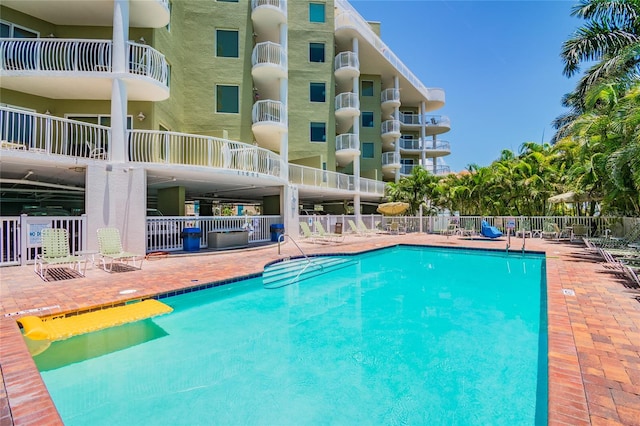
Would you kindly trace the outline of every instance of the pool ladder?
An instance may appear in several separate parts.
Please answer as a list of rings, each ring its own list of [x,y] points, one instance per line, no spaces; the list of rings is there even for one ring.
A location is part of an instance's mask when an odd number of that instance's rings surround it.
[[[294,243],[294,244],[306,260],[305,266],[299,270],[297,274],[293,279],[286,283],[276,287],[268,287],[271,289],[276,288],[280,288],[297,282],[299,278],[309,267],[313,263],[315,264],[306,254],[294,239],[289,234],[283,233],[278,236],[278,254],[281,255],[281,248],[280,243],[284,240],[285,236],[289,237],[290,241]],[[323,272],[325,267],[320,263],[316,265],[318,265]]]
[[[523,241],[521,251],[523,255],[525,253],[526,243],[526,231],[525,233],[523,229],[522,234]],[[507,236],[506,253],[509,254],[509,250],[511,246],[510,239],[510,235],[511,237],[510,231],[507,231]]]

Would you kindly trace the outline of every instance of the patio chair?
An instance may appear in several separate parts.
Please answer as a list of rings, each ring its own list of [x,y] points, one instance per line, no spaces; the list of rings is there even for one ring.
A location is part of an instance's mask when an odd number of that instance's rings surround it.
[[[398,235],[403,234],[406,232],[404,227],[398,222],[394,221],[393,221],[388,225],[388,229],[389,234],[394,234]]]
[[[448,223],[447,228],[446,228],[442,230],[442,234],[447,236],[452,235],[456,235],[460,233],[460,229],[457,221],[453,221]]]
[[[359,228],[353,220],[349,219],[348,222],[350,228],[353,233],[359,236],[369,236],[373,235],[374,232],[372,232],[365,227],[365,229],[363,229]]]
[[[477,234],[474,223],[472,220],[466,220],[465,223],[464,228],[459,228],[459,233],[463,236],[473,236]]]
[[[589,231],[587,226],[582,224],[574,224],[571,229],[570,241],[573,242],[574,238],[578,238],[581,239],[585,237],[588,237],[588,233]]]
[[[315,225],[319,235],[323,238],[330,242],[341,242],[345,239],[345,235],[341,233],[333,233],[325,231],[324,227],[320,221],[316,221]]]
[[[533,232],[531,226],[531,224],[529,220],[520,220],[518,229],[515,234],[516,237],[527,237],[531,238],[533,236]]]
[[[103,269],[107,272],[112,272],[114,264],[128,265],[131,261],[133,268],[141,269],[142,263],[144,259],[144,255],[124,251],[121,241],[119,230],[116,228],[102,228],[97,230],[99,250]]]
[[[557,224],[553,222],[547,222],[544,222],[541,237],[544,238],[550,237],[556,239],[558,239],[560,235],[560,230]]]
[[[367,227],[364,222],[360,219],[358,222],[358,229],[362,232],[368,235],[378,234],[380,231],[379,229],[380,221],[376,222],[372,229],[368,228]]]
[[[71,269],[75,271],[83,277],[86,271],[86,260],[83,256],[71,255],[69,245],[69,238],[67,229],[61,228],[44,228],[41,233],[42,252],[35,257],[34,270],[42,279],[46,281],[47,272],[49,267],[53,265],[71,265]],[[81,262],[85,263],[81,272],[80,268]]]
[[[308,223],[306,222],[301,221],[300,224],[301,229],[303,233],[304,238],[309,240],[313,243],[318,242],[328,242],[326,238],[321,235],[317,232],[312,232],[310,228]]]

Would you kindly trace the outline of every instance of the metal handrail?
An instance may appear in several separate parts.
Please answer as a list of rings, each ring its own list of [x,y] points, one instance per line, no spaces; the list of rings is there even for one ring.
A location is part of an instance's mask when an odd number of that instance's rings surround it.
[[[304,273],[311,264],[313,260],[307,256],[302,249],[294,239],[288,234],[284,233],[278,236],[278,253],[280,256],[281,252],[280,244],[284,239],[287,235],[294,244],[305,258],[307,263],[305,265],[297,274],[293,279],[288,282],[278,286],[270,287],[264,287],[270,289],[276,289],[284,287],[290,285],[294,283],[298,280],[302,273]],[[318,264],[323,272],[324,270],[324,265]],[[290,260],[290,258],[287,259]]]

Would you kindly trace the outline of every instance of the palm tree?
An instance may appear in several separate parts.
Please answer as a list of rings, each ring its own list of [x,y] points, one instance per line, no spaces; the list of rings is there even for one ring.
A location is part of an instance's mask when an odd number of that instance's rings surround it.
[[[580,98],[584,97],[591,87],[604,80],[630,81],[637,78],[640,73],[640,0],[581,0],[572,10],[572,15],[588,20],[587,24],[577,30],[573,38],[566,41],[563,46],[561,55],[564,61],[564,74],[569,77],[575,75],[579,70],[580,63],[595,61],[598,62],[588,70],[580,81],[575,91]]]

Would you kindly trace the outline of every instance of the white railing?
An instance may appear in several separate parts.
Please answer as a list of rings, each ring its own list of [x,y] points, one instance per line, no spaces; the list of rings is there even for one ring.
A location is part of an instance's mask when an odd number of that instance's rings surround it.
[[[432,173],[436,175],[445,175],[451,173],[451,170],[449,165],[437,165],[435,169],[435,171],[432,166],[427,166],[426,169],[427,170]]]
[[[380,38],[371,28],[366,21],[348,1],[344,0],[336,0],[335,3],[338,9],[335,15],[335,29],[337,30],[343,27],[356,29],[362,35],[365,40],[380,52],[389,62],[395,68],[426,98],[429,99],[430,95],[429,91],[434,89],[428,89],[404,64]]]
[[[60,39],[39,39],[0,39],[0,69],[5,70],[65,72],[112,72],[112,40]],[[149,46],[127,41],[128,63],[128,72],[153,79],[165,85],[167,84],[167,66],[165,58],[161,53]]]
[[[435,147],[432,142],[433,141],[426,140],[424,144],[424,149],[428,151],[430,150],[445,151],[450,151],[450,143],[447,141],[437,139],[436,142]]]
[[[336,136],[336,151],[343,150],[354,150],[359,151],[360,147],[359,135],[357,134],[346,133]]]
[[[423,146],[422,139],[413,139],[405,138],[401,137],[399,140],[400,148],[404,150],[422,150]]]
[[[358,95],[351,92],[339,93],[335,98],[335,109],[336,111],[343,108],[351,108],[359,110],[360,107]]]
[[[426,125],[429,126],[450,127],[450,121],[449,117],[445,116],[435,115],[426,115],[425,118]]]
[[[0,149],[25,150],[32,152],[78,157],[109,160],[109,147],[111,136],[111,129],[108,127],[90,124],[7,107],[0,107]]]
[[[414,113],[404,113],[400,112],[399,114],[399,118],[402,123],[406,125],[420,125],[422,122],[420,114]]]
[[[386,152],[382,154],[382,166],[393,166],[400,165],[400,156],[398,153],[394,152]]]
[[[289,164],[289,180],[291,184],[331,188],[341,190],[354,191],[354,176],[323,170],[313,168],[294,164]]]
[[[41,254],[41,230],[47,228],[66,228],[69,233],[70,253],[81,251],[87,247],[86,215],[80,216],[28,216],[24,214],[16,217],[0,217],[0,266],[23,265],[34,262],[36,255]]]
[[[146,228],[147,243],[146,248],[147,253],[161,251],[178,251],[183,250],[183,239],[182,232],[184,228],[200,228],[199,245],[201,249],[207,248],[209,233],[217,231],[240,230],[247,231],[249,244],[270,241],[270,228],[272,224],[282,223],[282,218],[278,216],[201,216],[197,217],[191,216],[154,216],[146,219]]]
[[[357,55],[353,52],[349,51],[344,51],[346,52],[341,52],[336,55],[334,59],[334,71],[343,68],[350,68],[359,69],[359,60]]]
[[[400,100],[400,92],[398,89],[392,88],[387,88],[389,89],[384,89],[381,94],[381,101],[382,103],[389,102],[399,102]]]
[[[252,110],[252,123],[258,123],[267,122],[276,123],[285,126],[287,125],[287,116],[284,104],[280,101],[268,100],[262,100],[254,103]]]
[[[147,45],[140,44],[133,42],[127,42],[128,48],[129,67],[128,71],[133,74],[141,75],[155,80],[167,86],[167,64],[164,55]]]
[[[376,194],[382,197],[385,195],[385,191],[386,183],[382,181],[379,181],[371,179],[363,178],[359,178],[360,190],[363,193],[372,194]]]
[[[399,120],[387,120],[382,123],[381,128],[381,134],[394,133],[400,133],[401,125]]]
[[[286,17],[287,13],[287,5],[286,0],[252,0],[251,3],[252,11],[260,7],[269,7],[279,9]]]
[[[284,69],[287,69],[287,56],[286,52],[281,45],[270,41],[257,43],[252,52],[252,66],[262,65],[266,64],[277,65]]]
[[[47,71],[67,71],[82,72],[111,71],[112,45],[111,40],[59,39],[24,39],[0,39],[0,68],[4,70]]]
[[[279,176],[282,165],[281,157],[271,151],[256,146],[213,137],[172,132],[151,131],[143,130],[129,130],[129,153],[130,161],[137,162],[192,165],[203,166],[215,168],[249,171],[275,176]]]
[[[418,151],[423,150],[430,151],[428,150],[446,151],[450,151],[450,145],[448,141],[438,140],[437,139],[434,147],[433,140],[429,138],[423,139],[422,138],[412,139],[401,137],[399,141],[401,149],[406,150],[414,150]]]

